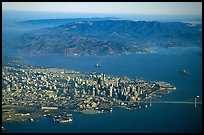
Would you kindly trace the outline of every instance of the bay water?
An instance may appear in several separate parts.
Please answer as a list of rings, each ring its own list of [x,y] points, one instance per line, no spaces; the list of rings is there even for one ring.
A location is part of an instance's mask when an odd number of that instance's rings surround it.
[[[193,101],[193,97],[200,96],[202,99],[202,48],[191,47],[185,48],[155,48],[157,53],[149,54],[129,55],[104,57],[88,56],[66,57],[62,55],[54,56],[35,56],[29,57],[28,53],[22,54],[11,49],[3,46],[2,51],[3,56],[7,55],[22,56],[24,64],[31,65],[64,68],[82,72],[101,72],[107,75],[111,75],[119,77],[127,76],[132,78],[139,77],[146,81],[164,81],[169,83],[176,87],[177,89],[171,93],[163,96],[160,100],[177,101],[181,101],[190,99]],[[145,109],[130,110],[118,109],[113,109],[113,113],[98,114],[90,115],[73,112],[73,122],[69,124],[62,124],[54,123],[51,118],[45,117],[38,119],[33,122],[28,121],[20,122],[10,122],[2,123],[6,130],[4,132],[32,133],[35,132],[40,133],[44,132],[48,133],[57,132],[65,133],[78,132],[101,132],[105,133],[109,132],[120,133],[132,132],[141,133],[179,133],[183,132],[187,133],[202,132],[202,107],[200,104],[195,110],[193,104],[153,104],[152,106]],[[32,30],[32,28],[23,29],[22,27],[15,31],[11,27],[7,25],[8,21],[2,20],[7,23],[3,27],[3,34],[2,39],[7,40],[17,36],[27,31]],[[188,75],[183,75],[179,73],[183,69],[187,70],[192,74]],[[100,69],[94,66],[97,63],[101,65]]]

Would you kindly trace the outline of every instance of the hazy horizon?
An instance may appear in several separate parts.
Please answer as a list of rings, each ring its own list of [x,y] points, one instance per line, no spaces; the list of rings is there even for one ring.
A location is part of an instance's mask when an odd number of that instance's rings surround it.
[[[3,10],[2,13],[2,20],[3,24],[11,23],[16,22],[29,20],[48,19],[56,19],[75,18],[92,18],[97,17],[101,18],[106,17],[115,17],[123,19],[138,21],[179,21],[186,22],[198,20],[199,23],[202,23],[202,16],[196,15],[161,15],[153,14],[155,15],[149,14],[133,14],[135,15],[129,14],[114,14],[96,13],[83,13],[69,12],[71,13],[65,12],[52,12],[52,14],[49,13],[51,12],[41,11],[21,11],[7,10]]]
[[[141,14],[146,15],[144,14],[159,15],[202,15],[202,2],[2,2],[2,10],[6,10],[27,11],[38,11],[53,12],[57,12],[78,13],[82,13],[113,14],[129,14],[133,15],[136,14]]]

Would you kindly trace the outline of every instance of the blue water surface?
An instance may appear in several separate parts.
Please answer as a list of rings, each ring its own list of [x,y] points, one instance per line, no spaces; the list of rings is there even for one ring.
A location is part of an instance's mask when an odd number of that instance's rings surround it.
[[[2,55],[22,56],[24,64],[33,65],[71,69],[76,71],[85,72],[102,72],[108,75],[112,75],[120,77],[127,76],[132,78],[139,77],[147,81],[164,81],[168,82],[177,88],[176,90],[162,97],[161,100],[178,101],[191,99],[193,102],[193,98],[199,95],[202,99],[202,48],[190,47],[192,48],[156,48],[156,53],[151,54],[129,55],[105,57],[89,56],[67,57],[63,56],[63,54],[58,56],[35,56],[29,57],[28,52],[21,53],[16,51],[15,49],[6,48],[3,46]],[[38,133],[45,132],[53,133],[52,132],[104,132],[113,132],[120,133],[129,132],[144,133],[148,132],[161,133],[161,132],[168,133],[172,133],[183,132],[187,133],[202,132],[202,107],[200,104],[195,110],[193,104],[153,104],[152,107],[145,109],[132,110],[114,109],[112,113],[89,115],[78,113],[73,113],[73,122],[69,124],[62,124],[54,123],[50,117],[44,117],[33,122],[28,121],[20,122],[10,122],[1,124],[6,128],[5,132],[31,133],[36,132]],[[32,18],[29,14],[20,16],[20,19],[12,18],[12,15],[18,17],[11,12],[7,13],[3,12],[3,36],[3,40],[9,40],[31,30],[30,28],[19,28],[13,29],[9,26],[14,26],[13,22],[28,20]],[[188,75],[184,75],[180,74],[180,70],[187,69],[192,74]],[[34,19],[45,18],[46,14],[42,14],[41,18],[37,14]],[[101,65],[100,69],[94,66],[97,63]],[[67,17],[64,13],[62,17]],[[135,18],[136,21],[139,18]]]

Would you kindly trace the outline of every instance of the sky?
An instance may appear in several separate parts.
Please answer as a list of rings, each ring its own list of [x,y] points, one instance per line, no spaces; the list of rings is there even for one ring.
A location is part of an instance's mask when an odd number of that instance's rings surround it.
[[[6,10],[27,11],[35,11],[56,12],[61,12],[88,13],[92,13],[113,14],[148,14],[169,15],[202,15],[202,2],[2,2],[2,10]]]

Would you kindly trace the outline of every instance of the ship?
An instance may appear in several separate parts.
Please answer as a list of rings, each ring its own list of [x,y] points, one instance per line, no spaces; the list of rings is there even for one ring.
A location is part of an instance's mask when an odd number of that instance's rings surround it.
[[[97,64],[96,63],[95,67],[101,67],[101,65]]]
[[[191,73],[185,69],[183,69],[179,72],[184,75],[189,75]]]
[[[32,118],[30,118],[30,121],[33,122],[35,120]]]

